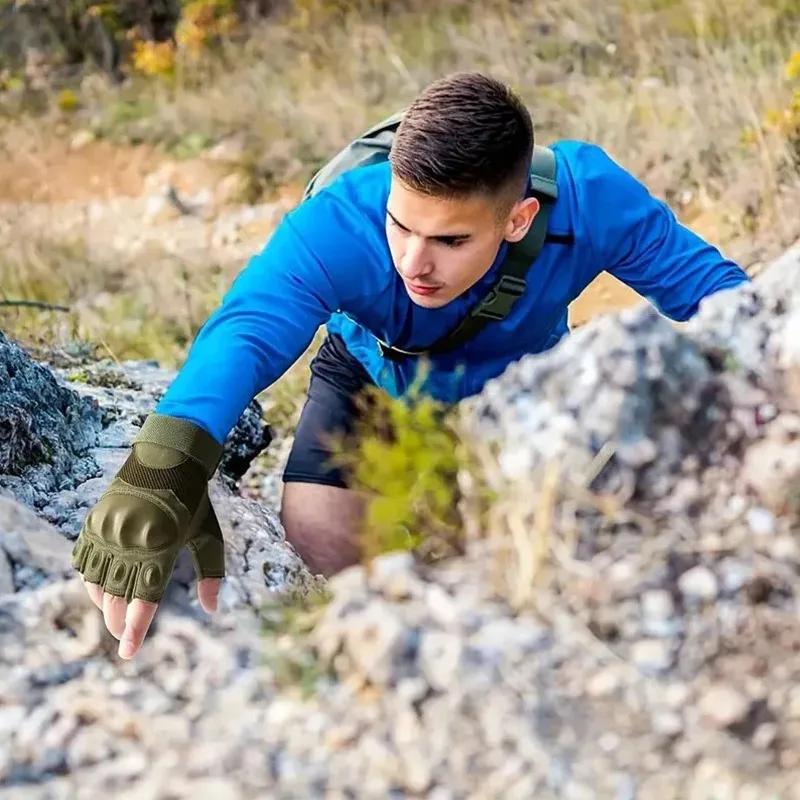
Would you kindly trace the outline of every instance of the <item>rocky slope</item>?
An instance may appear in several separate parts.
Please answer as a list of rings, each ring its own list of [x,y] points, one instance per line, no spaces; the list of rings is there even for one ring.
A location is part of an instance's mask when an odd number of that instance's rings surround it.
[[[524,359],[463,407],[462,424],[498,498],[483,528],[473,528],[466,556],[429,568],[397,553],[342,574],[330,583],[331,603],[287,618],[268,606],[274,589],[308,590],[311,580],[283,541],[273,510],[236,496],[231,483],[266,439],[253,407],[231,440],[225,475],[215,481],[213,494],[231,554],[222,610],[210,620],[196,607],[187,574],[178,575],[143,650],[132,662],[119,662],[98,613],[64,565],[82,514],[103,488],[169,376],[151,365],[125,365],[124,375],[87,367],[88,383],[64,382],[72,368],[35,365],[0,340],[0,404],[15,411],[0,440],[2,478],[0,598],[0,783],[10,798],[419,798],[719,799],[800,798],[800,668],[797,594],[800,559],[800,251],[792,251],[761,275],[753,285],[711,299],[688,326],[674,327],[646,306],[593,321],[548,354]],[[466,505],[477,502],[475,480],[460,476]]]

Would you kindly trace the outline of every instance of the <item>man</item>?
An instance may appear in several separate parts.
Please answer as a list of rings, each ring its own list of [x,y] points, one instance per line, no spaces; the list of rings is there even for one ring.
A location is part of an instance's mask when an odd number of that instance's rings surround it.
[[[238,276],[222,304],[201,330],[181,371],[144,426],[125,465],[86,520],[72,559],[111,632],[121,640],[120,656],[131,657],[140,647],[182,546],[189,547],[199,579],[198,592],[203,609],[214,611],[224,564],[222,535],[207,496],[207,481],[218,464],[223,442],[251,398],[280,378],[307,348],[321,324],[329,334],[312,362],[310,387],[286,470],[281,514],[287,537],[313,571],[329,576],[358,560],[357,528],[364,502],[331,464],[325,434],[352,429],[357,394],[371,383],[402,397],[417,376],[418,357],[386,358],[379,341],[407,351],[426,347],[457,325],[494,282],[510,248],[524,239],[543,206],[530,188],[534,136],[529,113],[505,85],[478,73],[458,73],[432,83],[406,110],[387,161],[348,171],[286,216],[265,247]],[[558,198],[549,209],[546,240],[527,276],[527,286],[505,319],[492,322],[454,350],[430,356],[423,391],[450,404],[472,394],[523,354],[547,351],[567,333],[567,307],[602,270],[615,275],[676,321],[691,317],[702,298],[748,280],[744,271],[675,220],[673,213],[597,146],[568,140],[554,145]]]

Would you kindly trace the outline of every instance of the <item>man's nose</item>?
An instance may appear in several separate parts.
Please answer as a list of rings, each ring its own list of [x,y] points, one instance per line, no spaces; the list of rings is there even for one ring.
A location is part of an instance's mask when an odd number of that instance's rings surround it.
[[[408,242],[401,262],[401,269],[403,276],[409,279],[417,278],[429,273],[432,271],[433,264],[429,257],[428,249],[423,239],[416,239]]]

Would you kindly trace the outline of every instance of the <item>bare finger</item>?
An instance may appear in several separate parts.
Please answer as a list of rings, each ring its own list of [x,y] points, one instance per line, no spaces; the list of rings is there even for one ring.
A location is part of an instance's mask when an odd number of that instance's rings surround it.
[[[102,587],[98,584],[88,582],[84,577],[83,581],[88,594],[93,603],[102,611],[103,609],[103,592]]]
[[[109,631],[115,638],[120,639],[123,633],[125,625],[127,602],[124,597],[112,595],[106,592],[103,596],[102,607],[105,623]]]
[[[218,578],[206,578],[198,581],[197,588],[198,597],[203,610],[210,614],[217,610],[218,598],[222,581]]]
[[[131,659],[139,650],[155,615],[157,604],[146,602],[135,598],[128,606],[125,620],[124,629],[118,652],[121,659]]]

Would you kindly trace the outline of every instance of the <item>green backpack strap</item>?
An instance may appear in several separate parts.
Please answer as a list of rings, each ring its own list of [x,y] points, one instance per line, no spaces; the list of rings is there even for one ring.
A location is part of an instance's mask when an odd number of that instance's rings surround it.
[[[397,361],[409,356],[437,355],[451,351],[476,335],[490,322],[504,319],[510,312],[515,302],[526,290],[526,275],[544,245],[550,211],[558,196],[555,156],[549,148],[536,145],[534,149],[531,170],[531,194],[540,201],[540,209],[525,237],[519,242],[511,243],[497,279],[487,293],[455,328],[429,347],[415,350],[404,350],[389,345],[378,339],[378,346],[383,356],[391,360]],[[345,147],[316,173],[305,189],[303,200],[314,196],[342,174],[353,169],[387,160],[396,133],[405,113],[403,109],[381,121]]]
[[[531,171],[531,195],[536,196],[540,203],[540,207],[526,235],[521,241],[510,244],[497,278],[487,293],[458,325],[428,348],[408,351],[388,345],[380,340],[378,345],[382,355],[390,360],[397,361],[409,356],[436,355],[452,351],[476,335],[490,322],[504,319],[511,311],[518,298],[524,294],[527,286],[526,275],[539,254],[545,242],[550,211],[558,196],[555,156],[549,148],[535,146]]]

